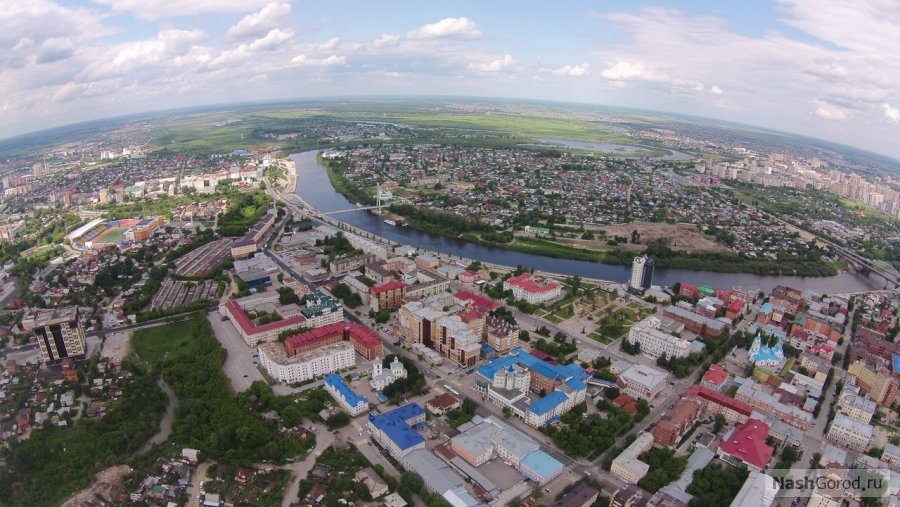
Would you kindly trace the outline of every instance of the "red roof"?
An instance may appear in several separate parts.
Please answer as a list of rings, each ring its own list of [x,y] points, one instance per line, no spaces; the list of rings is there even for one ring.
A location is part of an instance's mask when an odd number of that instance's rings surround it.
[[[722,367],[717,364],[711,364],[709,369],[703,378],[703,381],[718,386],[722,386],[728,378],[729,376],[728,372],[723,369]]]
[[[500,306],[495,301],[487,297],[475,294],[469,291],[464,290],[456,293],[455,298],[461,301],[469,302],[478,309],[484,311],[491,311]]]
[[[700,385],[695,384],[688,388],[684,396],[697,396],[710,402],[718,404],[744,415],[748,416],[752,414],[753,410],[751,406],[745,403]]]
[[[468,323],[482,318],[484,314],[475,309],[469,309],[458,314],[459,317],[463,322]]]
[[[380,285],[376,285],[371,287],[370,291],[374,294],[378,294],[401,288],[406,286],[405,282],[399,280],[395,280]]]
[[[464,270],[458,275],[458,279],[461,281],[467,281],[465,280],[473,281],[477,279],[478,278],[478,274],[474,272],[468,270]]]
[[[728,312],[737,313],[741,312],[743,307],[744,303],[741,299],[735,299],[732,303],[728,305],[727,310]]]
[[[679,288],[683,291],[695,292],[698,290],[697,287],[691,284],[684,282],[682,282]]]
[[[531,355],[543,361],[553,360],[551,356],[539,350],[535,349],[534,349],[530,351]]]
[[[720,443],[719,450],[730,455],[738,458],[761,469],[765,468],[770,460],[774,450],[771,446],[766,445],[765,441],[768,436],[769,428],[767,424],[755,419],[749,419],[745,424],[735,427],[729,439]]]
[[[296,349],[301,348],[307,345],[313,345],[317,342],[324,341],[339,336],[343,337],[345,332],[347,332],[348,338],[366,348],[371,348],[376,346],[381,343],[381,339],[375,332],[360,324],[349,322],[338,322],[291,336],[285,340],[285,349],[291,348]]]
[[[507,279],[505,283],[519,287],[530,293],[539,293],[552,291],[557,289],[559,285],[551,281],[546,281],[542,284],[535,282],[532,278],[532,274],[527,272]]]
[[[233,318],[236,322],[247,335],[252,335],[269,331],[275,329],[290,327],[306,322],[306,318],[301,315],[269,323],[259,326],[255,325],[251,319],[246,314],[235,299],[231,299],[226,304]]]

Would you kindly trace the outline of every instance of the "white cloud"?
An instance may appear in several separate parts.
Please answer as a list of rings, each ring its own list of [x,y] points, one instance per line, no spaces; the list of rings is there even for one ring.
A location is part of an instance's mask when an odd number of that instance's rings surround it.
[[[270,0],[93,0],[96,4],[106,5],[116,12],[129,12],[140,18],[151,20],[174,17],[189,16],[207,13],[244,13],[263,7]]]
[[[558,68],[545,68],[540,70],[556,75],[574,77],[582,77],[588,74],[590,66],[586,63],[581,63],[583,64],[573,65],[567,64]]]
[[[813,112],[814,115],[827,120],[840,121],[848,119],[851,116],[851,112],[845,108],[839,106],[820,99],[814,99],[815,108]]]
[[[407,33],[409,39],[440,39],[444,38],[463,39],[472,39],[480,37],[481,33],[476,23],[465,17],[457,18],[445,18],[435,23],[425,25]]]
[[[601,74],[604,78],[617,81],[639,78],[644,75],[645,69],[645,65],[638,63],[633,63],[624,61],[620,61],[612,66],[603,70]]]
[[[889,120],[896,123],[900,123],[900,108],[893,107],[893,106],[887,103],[882,104],[884,116]]]
[[[374,48],[393,47],[399,44],[400,38],[399,36],[392,34],[382,34],[371,43]]]
[[[315,58],[302,54],[295,57],[291,60],[292,63],[299,66],[325,66],[346,65],[346,57],[344,56],[332,55],[325,58]]]
[[[267,33],[272,29],[277,27],[283,23],[291,11],[291,5],[287,3],[270,3],[257,12],[248,15],[243,18],[237,23],[228,29],[227,36],[232,39],[237,39],[257,37]]]
[[[719,86],[713,85],[710,89],[710,93],[718,95],[720,95],[724,92],[723,91]]]
[[[502,58],[498,58],[490,61],[481,63],[471,62],[466,66],[470,70],[475,70],[481,72],[497,72],[512,66],[515,62],[511,55],[505,54]]]
[[[292,38],[295,33],[289,29],[284,29],[284,30],[276,28],[271,30],[263,37],[255,40],[249,44],[248,48],[250,52],[265,51],[271,51],[281,46]]]

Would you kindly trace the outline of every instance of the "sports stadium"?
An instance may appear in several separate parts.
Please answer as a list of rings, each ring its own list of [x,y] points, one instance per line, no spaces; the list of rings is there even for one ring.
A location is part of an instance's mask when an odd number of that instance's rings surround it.
[[[164,225],[163,217],[156,216],[142,219],[124,219],[109,221],[101,218],[95,219],[78,228],[67,235],[66,238],[75,249],[101,249],[121,244],[127,241],[142,241],[148,238],[158,229]]]

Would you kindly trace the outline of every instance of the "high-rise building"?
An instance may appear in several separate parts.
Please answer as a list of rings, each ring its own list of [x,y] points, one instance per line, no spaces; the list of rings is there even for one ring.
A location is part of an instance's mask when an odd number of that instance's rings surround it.
[[[629,283],[629,291],[638,294],[642,294],[651,287],[652,278],[655,265],[655,261],[647,255],[636,257],[633,262],[631,276]]]
[[[76,306],[44,310],[40,310],[34,319],[33,332],[37,339],[43,361],[47,364],[54,364],[68,357],[83,357],[85,353],[85,334]]]

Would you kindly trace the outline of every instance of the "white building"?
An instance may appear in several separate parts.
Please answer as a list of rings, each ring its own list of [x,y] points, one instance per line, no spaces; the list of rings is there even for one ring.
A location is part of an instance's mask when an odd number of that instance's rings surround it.
[[[396,356],[390,364],[390,368],[387,370],[384,369],[381,357],[376,357],[372,364],[372,373],[369,383],[372,389],[380,391],[398,379],[407,377],[407,372],[402,362]]]
[[[639,456],[651,448],[654,442],[654,438],[652,434],[647,432],[643,432],[624,450],[613,460],[610,471],[612,474],[625,482],[635,484],[647,474],[649,470],[649,465],[639,460]]]
[[[642,294],[651,287],[652,279],[655,263],[652,258],[644,255],[633,260],[631,276],[629,282],[628,290],[634,293]]]
[[[841,395],[838,405],[838,411],[853,419],[865,424],[869,424],[877,409],[877,404],[873,401],[869,399],[864,395],[849,394],[845,396]]]
[[[512,292],[514,299],[523,300],[534,305],[553,300],[561,295],[561,285],[555,282],[534,276],[527,272],[520,275],[514,276],[509,278],[503,282],[503,290]]]
[[[667,373],[652,367],[641,365],[634,365],[621,373],[618,377],[618,383],[622,388],[622,392],[635,399],[644,399],[650,402],[662,390],[668,377]]]
[[[771,476],[757,471],[751,471],[747,479],[730,505],[730,507],[768,507],[772,505],[780,488]]]
[[[369,411],[369,404],[366,398],[358,395],[345,383],[343,378],[334,374],[330,374],[326,376],[324,383],[324,388],[333,396],[335,400],[353,416],[357,416]]]
[[[828,441],[832,442],[858,452],[864,452],[868,447],[869,443],[873,437],[874,431],[872,426],[861,422],[841,413],[837,413],[828,431],[827,436]]]
[[[680,358],[689,355],[691,350],[691,342],[677,337],[661,330],[661,319],[656,316],[649,316],[634,324],[629,332],[628,339],[630,343],[639,343],[641,352],[654,358],[663,356]]]
[[[321,347],[306,353],[291,357],[287,357],[281,344],[266,342],[258,345],[259,359],[260,365],[265,368],[269,375],[276,380],[289,383],[300,382],[322,376],[355,366],[355,351],[349,343],[343,343]]]

